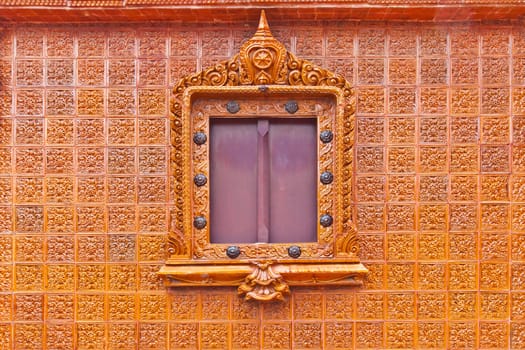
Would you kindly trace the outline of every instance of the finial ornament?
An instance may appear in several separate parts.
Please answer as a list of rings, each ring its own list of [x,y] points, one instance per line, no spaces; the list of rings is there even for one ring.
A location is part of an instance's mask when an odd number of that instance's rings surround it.
[[[261,11],[258,28],[257,31],[254,36],[255,37],[259,35],[265,37],[272,37],[271,31],[270,31],[265,12],[265,10],[261,10]]]
[[[240,59],[240,84],[247,85],[253,84],[258,85],[281,84],[286,83],[287,74],[287,67],[285,66],[286,58],[286,49],[283,44],[274,38],[269,28],[264,9],[260,16],[259,26],[254,36],[241,46],[239,55]]]

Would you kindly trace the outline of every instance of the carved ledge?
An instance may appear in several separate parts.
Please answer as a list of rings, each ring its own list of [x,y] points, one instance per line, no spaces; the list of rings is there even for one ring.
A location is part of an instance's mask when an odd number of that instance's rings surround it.
[[[253,299],[262,301],[281,300],[289,293],[289,286],[317,286],[336,285],[361,286],[368,270],[361,264],[340,259],[339,260],[298,262],[297,260],[283,261],[247,261],[235,263],[213,262],[195,262],[191,263],[171,261],[167,265],[162,267],[159,274],[164,277],[165,285],[169,287],[196,286],[238,286],[238,292],[247,299]]]

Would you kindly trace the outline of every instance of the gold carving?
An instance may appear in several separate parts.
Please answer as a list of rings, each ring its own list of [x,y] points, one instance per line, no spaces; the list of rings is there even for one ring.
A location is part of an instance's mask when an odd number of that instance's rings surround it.
[[[242,45],[238,54],[201,72],[190,75],[180,80],[173,90],[171,110],[172,148],[172,173],[174,177],[175,208],[172,214],[172,225],[168,240],[170,257],[160,273],[168,277],[165,284],[173,286],[203,283],[217,285],[235,285],[244,280],[239,289],[246,297],[261,300],[282,299],[289,285],[340,283],[359,284],[355,277],[361,277],[366,273],[357,256],[358,249],[352,211],[352,185],[355,108],[355,95],[348,82],[342,77],[287,52],[284,46],[272,36],[263,10],[258,29],[253,37]],[[299,108],[293,117],[316,117],[319,136],[322,131],[332,131],[334,136],[331,142],[318,141],[318,172],[330,171],[335,175],[332,184],[318,184],[318,216],[328,214],[334,218],[334,225],[317,225],[318,240],[312,243],[301,243],[301,257],[292,261],[288,254],[289,244],[239,244],[240,254],[234,261],[225,255],[228,244],[210,244],[208,225],[200,229],[193,228],[193,218],[197,216],[209,218],[209,184],[197,187],[193,186],[192,179],[197,173],[209,176],[209,161],[208,146],[195,144],[192,140],[196,132],[208,135],[210,118],[232,117],[225,107],[229,99],[239,101],[239,109],[233,117],[256,117],[263,114],[281,118],[291,117],[283,107],[290,98],[297,99]],[[224,264],[211,270],[210,261]],[[291,262],[297,265],[296,269],[288,268]],[[248,272],[242,277],[240,270]]]
[[[282,276],[278,273],[272,270],[272,262],[266,261],[255,262],[255,267],[253,272],[247,276],[245,280],[238,288],[239,294],[245,294],[245,299],[248,300],[253,299],[262,301],[277,300],[283,300],[285,295],[289,293],[289,287],[283,280]]]
[[[259,27],[254,36],[241,47],[239,55],[241,72],[240,73],[240,84],[245,85],[285,84],[287,82],[288,70],[286,66],[286,48],[272,36],[263,10],[260,20]]]

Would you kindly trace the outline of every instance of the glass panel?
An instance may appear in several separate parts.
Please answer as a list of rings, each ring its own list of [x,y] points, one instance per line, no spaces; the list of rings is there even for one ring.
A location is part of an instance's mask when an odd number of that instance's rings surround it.
[[[256,242],[257,202],[257,139],[256,120],[238,119],[210,118],[210,147],[209,151],[210,167],[210,243],[251,243]]]
[[[270,163],[270,243],[296,242],[317,242],[317,132],[316,119],[286,119],[271,120],[269,133]]]
[[[238,119],[210,118],[210,243],[244,243],[267,242],[271,243],[296,242],[317,242],[317,133],[316,118],[288,119]]]

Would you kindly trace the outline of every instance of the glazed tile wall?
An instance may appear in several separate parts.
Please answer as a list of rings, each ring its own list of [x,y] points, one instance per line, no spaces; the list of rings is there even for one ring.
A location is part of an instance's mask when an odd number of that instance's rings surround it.
[[[521,23],[439,24],[349,22],[336,24],[302,23],[273,25],[273,32],[292,51],[345,75],[357,92],[355,212],[363,261],[371,272],[363,289],[296,289],[285,303],[261,305],[240,300],[233,289],[181,289],[166,291],[156,274],[166,256],[165,247],[171,205],[168,112],[170,90],[177,78],[231,56],[254,31],[255,25],[186,26],[182,25],[42,26],[18,25],[2,29],[0,43],[0,349],[327,349],[376,348],[525,349],[525,31]]]

